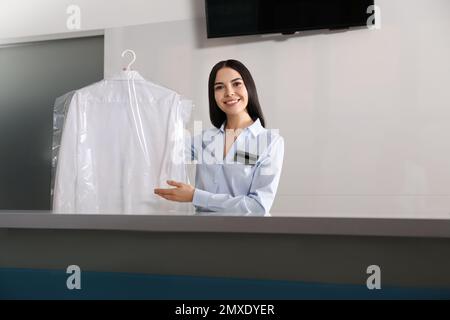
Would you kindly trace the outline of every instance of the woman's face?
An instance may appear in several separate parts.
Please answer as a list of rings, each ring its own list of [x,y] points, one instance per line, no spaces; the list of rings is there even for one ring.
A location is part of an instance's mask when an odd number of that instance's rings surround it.
[[[219,70],[216,76],[214,88],[216,102],[220,109],[227,115],[237,115],[243,112],[245,112],[248,104],[248,93],[241,76],[236,70],[226,67]]]

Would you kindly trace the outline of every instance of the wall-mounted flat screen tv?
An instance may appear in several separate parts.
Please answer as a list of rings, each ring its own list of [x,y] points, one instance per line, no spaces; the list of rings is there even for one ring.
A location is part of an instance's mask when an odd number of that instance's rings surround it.
[[[369,19],[374,10],[369,10],[374,4],[374,0],[205,0],[208,38],[275,33],[291,34],[303,30],[326,29],[336,29],[367,25],[368,21],[373,23],[375,19]]]

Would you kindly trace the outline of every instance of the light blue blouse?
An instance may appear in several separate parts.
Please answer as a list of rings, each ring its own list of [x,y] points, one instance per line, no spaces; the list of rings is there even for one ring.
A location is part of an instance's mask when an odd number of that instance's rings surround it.
[[[193,203],[197,212],[215,212],[245,215],[267,215],[271,209],[279,183],[282,168],[284,153],[284,139],[278,134],[278,130],[270,130],[263,128],[258,118],[254,123],[242,131],[224,159],[225,129],[223,124],[220,129],[214,128],[203,131],[201,135],[194,137],[191,147],[191,158],[196,161],[196,168],[195,189]]]

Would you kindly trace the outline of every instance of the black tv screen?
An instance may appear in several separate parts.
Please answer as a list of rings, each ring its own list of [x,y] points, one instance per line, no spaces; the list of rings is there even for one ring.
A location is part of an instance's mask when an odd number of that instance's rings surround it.
[[[206,10],[208,38],[271,33],[283,33],[288,34],[303,30],[347,28],[357,26],[366,26],[368,20],[372,13],[368,13],[368,7],[374,5],[374,0],[206,0]]]

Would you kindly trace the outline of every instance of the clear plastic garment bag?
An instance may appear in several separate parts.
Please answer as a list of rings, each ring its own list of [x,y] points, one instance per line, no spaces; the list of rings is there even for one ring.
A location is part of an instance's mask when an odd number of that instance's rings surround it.
[[[55,126],[54,163],[56,170],[53,197],[53,209],[54,213],[108,214],[194,214],[192,204],[168,201],[154,194],[154,188],[170,187],[165,181],[172,180],[189,183],[187,168],[184,160],[185,148],[185,126],[189,120],[192,108],[192,102],[184,99],[175,92],[146,80],[135,71],[123,71],[114,76],[76,91],[57,100],[55,111],[55,119],[59,121]],[[65,118],[62,136],[58,135],[61,125],[61,116]]]

